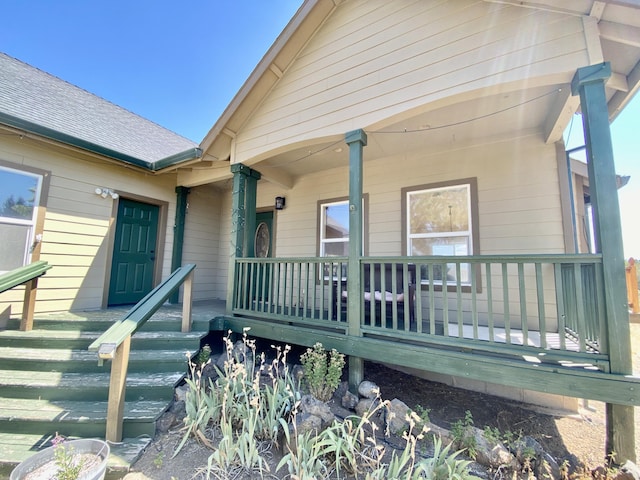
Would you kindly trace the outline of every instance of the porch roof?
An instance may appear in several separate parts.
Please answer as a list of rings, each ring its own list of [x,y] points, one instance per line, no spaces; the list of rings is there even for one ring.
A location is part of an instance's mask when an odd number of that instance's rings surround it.
[[[585,31],[597,45],[589,47],[590,61],[594,64],[604,61],[611,61],[613,74],[607,85],[610,119],[614,119],[640,87],[640,4],[635,1],[591,1],[571,0],[558,7],[554,1],[527,2],[504,0],[485,0],[486,5],[499,4],[502,8],[528,9],[581,18],[585,24]],[[227,162],[231,157],[232,143],[247,122],[284,76],[306,46],[334,13],[345,2],[329,0],[306,0],[243,85],[222,115],[200,144],[205,155]],[[578,99],[568,94],[568,83],[559,83],[551,86],[564,87],[562,94],[551,95],[536,108],[529,104],[524,115],[519,108],[519,118],[526,118],[526,125],[519,128],[542,128],[546,142],[554,142],[560,138],[573,113],[579,108]],[[323,152],[322,165],[327,168],[339,162],[339,152],[333,152],[334,135],[316,139],[314,145],[310,147],[311,140],[303,146],[293,144],[285,151],[277,151],[271,159],[273,166],[264,161],[259,168],[264,178],[289,187],[304,163],[295,161],[311,150]],[[504,92],[492,87],[479,92],[480,97],[468,100],[481,103],[487,111],[505,107]],[[181,181],[185,186],[224,180],[230,175],[225,168],[206,173],[198,171],[199,178],[185,176]],[[542,96],[541,85],[532,85],[525,91],[515,93],[511,102],[529,103],[532,97]],[[406,127],[406,111],[395,120],[390,117],[383,126],[387,129]],[[415,112],[411,125],[434,125],[428,117],[428,113]],[[381,127],[374,124],[352,126],[366,129]],[[468,110],[479,106],[466,103],[459,107]],[[295,164],[296,168],[273,168],[284,164]],[[368,149],[369,156],[375,156],[373,142]],[[439,118],[446,112],[441,107],[438,111]],[[514,124],[507,119],[504,124]],[[406,144],[406,137],[399,142]],[[405,123],[394,123],[400,119]]]

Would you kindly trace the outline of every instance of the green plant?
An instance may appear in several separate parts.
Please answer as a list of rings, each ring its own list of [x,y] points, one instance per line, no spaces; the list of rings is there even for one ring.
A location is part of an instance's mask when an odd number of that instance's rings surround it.
[[[477,455],[477,446],[475,437],[472,430],[474,424],[473,417],[470,411],[466,410],[464,419],[462,419],[457,421],[452,424],[451,432],[453,437],[453,442],[458,448],[466,451],[470,458],[475,459]]]
[[[199,351],[196,357],[196,363],[198,366],[202,366],[208,362],[211,356],[211,351],[212,353],[211,347],[207,344],[205,344]]]
[[[58,480],[77,480],[83,467],[84,463],[83,459],[74,453],[73,447],[64,445],[64,442],[60,442],[54,446],[54,458],[57,469],[56,478]]]
[[[164,463],[164,452],[159,452],[153,460],[153,463],[156,468],[161,469]]]
[[[321,343],[316,343],[312,348],[308,348],[305,354],[302,355],[300,359],[303,367],[304,377],[309,391],[313,396],[322,401],[329,401],[331,397],[339,385],[345,363],[344,355],[333,349],[329,352],[325,350]]]
[[[443,447],[441,439],[434,437],[434,452],[432,457],[421,460],[418,466],[424,474],[424,478],[431,480],[479,480],[479,477],[472,475],[469,470],[470,461],[458,459],[461,449],[451,454],[450,451],[452,444]]]

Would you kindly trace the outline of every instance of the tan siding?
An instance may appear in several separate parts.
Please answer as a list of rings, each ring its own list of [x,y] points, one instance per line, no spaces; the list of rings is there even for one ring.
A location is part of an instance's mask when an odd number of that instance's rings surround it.
[[[169,203],[168,214],[168,224],[172,227],[175,213],[175,175],[155,177],[135,172],[130,169],[83,157],[78,153],[42,146],[28,139],[18,142],[9,137],[0,144],[0,158],[16,164],[40,168],[51,172],[40,259],[50,262],[53,267],[39,282],[37,312],[74,309],[101,308],[108,266],[110,224],[114,204],[111,198],[104,199],[95,194],[95,187],[109,187],[125,195],[129,193]],[[164,277],[169,273],[173,233],[171,227],[159,234],[166,237],[164,257],[159,259]],[[20,315],[22,306],[17,294],[13,293],[0,298],[0,310],[10,303],[14,315]]]
[[[465,95],[479,89],[504,85],[507,90],[525,82],[541,85],[570,80],[576,68],[588,63],[582,21],[576,17],[473,1],[439,2],[386,2],[380,0],[347,2],[340,6],[309,44],[237,137],[234,161],[245,161],[282,146],[316,137],[339,135],[355,128],[362,128],[444,99],[452,103],[457,95]]]
[[[209,187],[192,188],[188,197],[189,207],[185,228],[185,239],[183,249],[183,264],[196,263],[194,282],[194,300],[206,300],[224,298],[223,291],[220,290],[220,282],[221,270],[219,266],[221,218],[221,198],[224,194]]]

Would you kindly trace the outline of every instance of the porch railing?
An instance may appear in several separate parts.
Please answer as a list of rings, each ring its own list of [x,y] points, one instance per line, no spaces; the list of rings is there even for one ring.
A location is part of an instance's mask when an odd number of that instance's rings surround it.
[[[361,290],[359,300],[361,307],[360,330],[362,335],[388,337],[440,345],[446,348],[465,348],[529,356],[537,361],[568,360],[578,362],[588,361],[604,370],[608,369],[607,343],[602,282],[602,260],[600,255],[516,255],[512,256],[420,257],[364,257],[360,260]],[[347,257],[320,258],[237,259],[233,313],[303,325],[324,327],[347,333]]]
[[[39,277],[43,276],[52,266],[45,261],[37,261],[25,266],[23,266],[0,275],[0,293],[7,291],[21,285],[25,285],[22,316],[20,326],[20,330],[25,331],[30,331],[33,327],[33,322],[37,287]]]
[[[124,404],[131,338],[180,286],[184,284],[181,332],[189,332],[191,328],[192,295],[193,275],[195,265],[189,264],[176,269],[171,275],[155,288],[126,313],[124,317],[116,322],[89,346],[87,350],[97,352],[99,365],[103,364],[104,360],[112,360],[111,367],[107,410],[106,431],[106,440],[119,443],[122,439]]]

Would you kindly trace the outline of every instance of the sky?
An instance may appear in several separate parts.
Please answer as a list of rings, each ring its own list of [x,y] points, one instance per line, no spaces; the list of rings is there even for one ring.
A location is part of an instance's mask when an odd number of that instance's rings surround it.
[[[0,51],[74,84],[197,142],[202,140],[299,7],[303,0],[90,0],[3,0],[0,34]],[[640,258],[640,219],[637,214],[640,203],[640,95],[634,99],[612,124],[612,135],[617,173],[631,176],[630,183],[619,191],[625,256]],[[584,145],[579,117],[572,127],[568,147]]]

